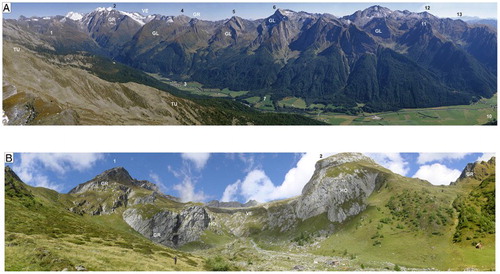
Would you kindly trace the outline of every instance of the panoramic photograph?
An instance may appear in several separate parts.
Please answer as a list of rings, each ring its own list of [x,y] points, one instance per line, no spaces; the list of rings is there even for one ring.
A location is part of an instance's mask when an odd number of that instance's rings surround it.
[[[325,153],[15,153],[5,155],[10,163],[5,166],[5,271],[495,271],[495,153]]]
[[[3,6],[3,104],[2,121],[4,125],[497,125],[497,3],[311,3],[43,3],[32,3],[9,3]]]

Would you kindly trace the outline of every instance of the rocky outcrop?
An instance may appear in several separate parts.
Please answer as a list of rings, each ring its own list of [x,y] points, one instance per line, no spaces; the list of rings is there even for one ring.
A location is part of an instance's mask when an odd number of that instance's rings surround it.
[[[166,210],[157,213],[150,217],[145,216],[146,214],[139,208],[130,208],[123,212],[123,218],[132,228],[153,241],[164,245],[174,247],[181,246],[189,242],[195,241],[199,239],[204,230],[208,228],[210,221],[210,217],[203,207],[197,206],[192,206],[178,213]]]
[[[84,187],[94,190],[98,190],[92,195],[86,195],[85,192],[78,194],[73,202],[74,206],[68,209],[70,211],[82,215],[86,214],[93,215],[105,215],[114,213],[119,208],[128,206],[130,198],[134,196],[135,194],[130,187],[125,186],[118,183],[110,183],[106,185],[89,184]]]
[[[491,157],[489,161],[479,161],[472,163],[468,163],[457,180],[450,185],[455,185],[464,180],[468,178],[472,178],[478,180],[482,180],[490,175],[495,173],[495,169],[496,159],[495,157]]]
[[[259,227],[263,230],[278,230],[282,232],[292,230],[299,222],[325,213],[332,226],[328,230],[334,229],[334,223],[342,223],[349,217],[357,215],[366,209],[368,197],[383,186],[391,172],[377,164],[371,159],[359,153],[341,153],[316,162],[316,168],[311,179],[304,187],[300,196],[286,200],[267,203],[251,208],[210,208],[211,212],[217,215],[216,220],[220,221],[236,236],[249,234],[249,227]],[[255,224],[248,226],[251,222]]]
[[[298,199],[296,210],[297,217],[303,220],[326,212],[329,220],[332,222],[342,222],[350,216],[356,215],[366,209],[366,200],[375,190],[380,188],[384,181],[384,175],[373,160],[359,153],[341,153],[317,162],[315,171],[311,179],[304,187],[301,195]]]
[[[325,213],[331,224],[344,222],[348,218],[362,212],[367,206],[367,198],[375,191],[381,188],[390,172],[377,164],[369,158],[359,153],[342,153],[318,161],[313,176],[304,187],[300,196],[286,200],[260,204],[255,201],[245,203],[212,201],[202,206],[179,203],[170,197],[156,191],[156,186],[146,181],[135,180],[122,168],[114,168],[75,188],[70,193],[76,194],[75,207],[71,209],[73,212],[100,215],[115,212],[117,208],[125,208],[122,214],[123,218],[132,228],[153,241],[167,246],[178,247],[190,242],[198,240],[204,231],[209,228],[216,233],[224,228],[236,237],[245,236],[260,230],[278,230],[283,232],[291,230],[300,222]],[[152,191],[145,196],[137,187]],[[86,191],[92,191],[96,195],[86,196]]]

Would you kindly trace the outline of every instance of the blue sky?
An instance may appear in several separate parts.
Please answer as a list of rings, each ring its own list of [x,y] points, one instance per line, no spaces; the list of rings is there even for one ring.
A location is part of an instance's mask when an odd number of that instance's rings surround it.
[[[297,196],[313,174],[315,162],[320,159],[319,153],[73,153],[69,154],[53,153],[16,153],[14,158],[15,162],[10,165],[25,183],[35,186],[47,187],[65,193],[80,183],[86,182],[107,169],[119,166],[124,166],[135,179],[148,180],[159,185],[163,193],[179,197],[185,201],[235,200],[243,203],[253,198],[261,202]],[[493,153],[364,153],[378,163],[395,172],[410,177],[418,177],[429,181],[434,184],[448,184],[457,178],[467,163],[489,159]],[[321,153],[326,157],[337,153]]]
[[[279,8],[290,9],[296,11],[305,11],[315,13],[329,13],[338,16],[342,16],[351,14],[358,10],[362,10],[375,4],[371,3],[117,3],[116,8],[123,11],[132,12],[138,12],[144,14],[180,15],[183,8],[185,15],[192,17],[194,12],[198,12],[202,15],[198,18],[209,20],[217,20],[229,18],[233,15],[232,11],[236,9],[236,15],[244,18],[253,19],[266,18],[274,12],[273,5],[275,5]],[[462,3],[378,3],[379,5],[384,6],[392,10],[408,10],[414,12],[421,12],[425,11],[424,6],[431,5],[429,12],[440,17],[456,17],[457,12],[462,12],[464,16],[487,18],[496,18],[496,3]],[[12,3],[12,14],[3,14],[4,18],[17,19],[21,14],[27,17],[38,16],[66,15],[70,11],[82,13],[87,13],[98,7],[112,7],[113,3]],[[143,12],[143,9],[148,9],[148,13]]]

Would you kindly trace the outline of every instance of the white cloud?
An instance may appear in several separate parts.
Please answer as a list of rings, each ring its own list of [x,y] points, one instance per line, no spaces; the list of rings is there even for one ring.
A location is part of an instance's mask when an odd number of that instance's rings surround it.
[[[41,175],[37,175],[36,178],[37,178],[34,185],[36,187],[42,187],[52,189],[59,192],[63,189],[63,185],[62,184],[58,184],[51,182],[50,181],[47,176]]]
[[[492,158],[490,157],[495,157],[495,153],[484,153],[479,157],[478,157],[476,161],[488,161]]]
[[[150,170],[149,177],[152,181],[155,184],[159,187],[162,192],[166,192],[168,189],[168,188],[162,181],[159,175],[151,171]]]
[[[288,171],[283,181],[280,185],[275,185],[262,169],[259,167],[249,171],[244,179],[227,186],[223,195],[222,200],[236,200],[236,196],[240,195],[247,201],[252,199],[261,202],[292,197],[300,194],[304,186],[308,183],[314,172],[316,163],[319,159],[319,153],[306,153],[301,155],[300,159],[295,166]],[[331,155],[331,153],[327,154],[323,154],[323,159]]]
[[[181,180],[181,182],[173,186],[173,189],[178,192],[178,196],[182,202],[190,202],[188,201],[197,202],[202,202],[209,198],[203,191],[196,191],[195,188],[196,182],[198,181],[199,177],[193,175],[190,167],[187,163],[183,163],[183,164],[180,170],[175,170],[172,166],[168,166],[168,171],[172,173],[175,177]]]
[[[188,160],[194,163],[196,168],[199,170],[203,169],[205,166],[210,156],[210,153],[182,153],[181,156],[183,159]]]
[[[462,159],[470,153],[419,153],[419,155],[417,161],[420,164],[424,164],[434,162],[440,162],[446,160],[458,160]]]
[[[260,202],[270,201],[276,188],[270,179],[263,170],[256,169],[249,172],[241,184],[241,196],[245,197],[246,201],[251,200],[256,200]]]
[[[225,190],[221,199],[222,202],[226,202],[235,201],[237,200],[237,197],[236,197],[240,187],[241,183],[241,182],[239,179],[238,181],[232,184],[228,185],[225,189]]]
[[[95,162],[104,158],[104,154],[88,153],[22,153],[21,156],[21,162],[20,167],[27,168],[39,165],[45,168],[55,172],[62,175],[68,171],[72,170],[76,170],[81,171],[91,168],[95,163]]]
[[[312,176],[314,172],[316,163],[319,159],[318,153],[304,153],[295,167],[289,170],[285,176],[284,180],[281,185],[277,187],[273,193],[272,199],[280,199],[292,197],[301,194],[303,187],[308,183]],[[323,159],[331,155],[329,154],[323,154]]]
[[[430,165],[426,165],[420,166],[419,170],[413,176],[413,178],[418,178],[426,180],[435,185],[447,185],[456,180],[460,175],[462,171],[455,169],[451,169],[439,163],[437,163]]]
[[[72,170],[83,171],[93,167],[96,162],[104,158],[104,154],[86,153],[21,153],[19,160],[13,167],[14,170],[24,182],[34,186],[49,188],[60,192],[63,188],[63,185],[51,182],[46,174],[47,171],[51,171],[59,175],[63,175]]]
[[[400,153],[365,153],[365,155],[371,158],[379,164],[395,173],[405,176],[407,175],[409,171],[408,162],[402,157]]]
[[[179,199],[180,198],[182,202],[187,202],[191,201],[194,202],[198,202],[205,201],[207,198],[203,191],[197,191],[195,190],[195,186],[193,182],[190,177],[185,177],[183,181],[180,183],[173,186],[174,189],[178,191],[179,195]]]

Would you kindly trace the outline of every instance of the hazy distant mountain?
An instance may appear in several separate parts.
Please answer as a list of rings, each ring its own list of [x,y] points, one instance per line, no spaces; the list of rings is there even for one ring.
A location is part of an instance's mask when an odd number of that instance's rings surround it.
[[[497,21],[496,19],[488,18],[486,19],[477,17],[463,16],[464,17],[456,18],[454,19],[459,19],[464,21],[470,24],[479,24],[488,25],[496,29],[497,29]]]
[[[463,21],[436,17],[427,12],[394,11],[380,6],[374,6],[340,18],[327,14],[316,14],[279,9],[269,17],[259,20],[247,20],[236,16],[226,20],[208,21],[182,16],[150,15],[146,17],[136,13],[129,13],[110,8],[99,8],[85,15],[70,13],[66,17],[58,16],[47,18],[21,18],[17,20],[4,20],[4,24],[30,33],[34,32],[47,44],[43,47],[58,51],[85,51],[94,54],[103,54],[123,63],[147,72],[159,73],[173,79],[189,79],[200,82],[205,86],[250,91],[250,95],[272,94],[272,100],[276,101],[287,96],[301,97],[308,103],[319,103],[350,107],[363,103],[366,110],[389,110],[463,104],[468,104],[482,97],[490,97],[496,93],[497,29],[480,24],[470,24]],[[30,41],[16,39],[16,35],[6,32],[3,39],[30,45]]]

